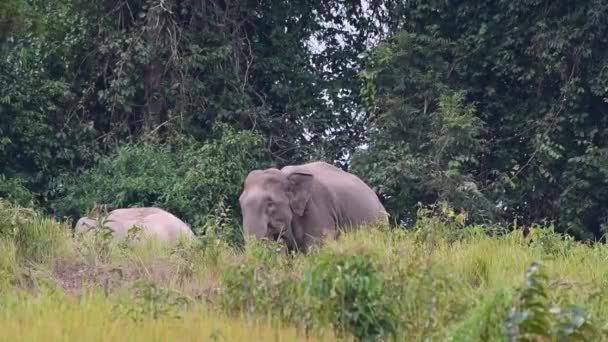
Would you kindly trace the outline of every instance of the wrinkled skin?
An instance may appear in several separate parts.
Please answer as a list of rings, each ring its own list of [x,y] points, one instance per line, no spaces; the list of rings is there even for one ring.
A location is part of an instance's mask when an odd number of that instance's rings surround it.
[[[105,220],[105,225],[112,229],[113,239],[126,239],[129,230],[137,225],[142,229],[141,235],[148,237],[152,236],[163,242],[174,242],[182,237],[187,240],[191,240],[194,236],[188,225],[172,214],[162,209],[151,207],[143,208],[130,208],[118,209],[111,211]],[[75,233],[80,233],[88,231],[97,227],[97,221],[86,217],[82,217],[77,222],[75,228]]]
[[[306,252],[311,246],[327,237],[336,238],[343,230],[356,229],[367,224],[380,223],[388,224],[388,218],[385,209],[372,189],[356,176],[324,162],[314,162],[306,164],[286,167],[280,170],[275,168],[253,171],[246,177],[242,193],[239,199],[242,215],[244,232],[247,239],[281,239],[289,251],[295,250]]]

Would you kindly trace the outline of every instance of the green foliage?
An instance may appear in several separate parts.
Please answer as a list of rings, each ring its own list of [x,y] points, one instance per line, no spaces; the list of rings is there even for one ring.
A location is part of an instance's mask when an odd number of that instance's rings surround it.
[[[198,233],[200,235],[209,235],[226,242],[235,247],[241,247],[245,245],[244,237],[239,224],[238,223],[236,215],[232,212],[231,208],[226,208],[223,201],[221,201],[207,218],[205,225],[201,227]]]
[[[414,339],[423,339],[429,337],[443,337],[446,333],[444,327],[459,320],[469,314],[474,303],[466,294],[465,285],[462,279],[447,271],[443,265],[432,263],[428,256],[438,250],[427,251],[424,245],[420,245],[414,254],[409,257],[409,261],[404,265],[399,265],[391,274],[391,290],[386,295],[398,304],[398,311],[401,323],[399,327],[402,336],[410,336]]]
[[[131,158],[159,167],[160,171],[180,170],[176,183],[165,173],[162,181],[140,170],[141,178],[132,177],[115,202],[128,206],[144,202],[165,203],[200,227],[212,209],[224,205],[235,210],[233,193],[240,183],[241,167],[253,167],[227,147],[245,147],[243,135],[252,130],[261,134],[254,150],[265,155],[252,157],[258,163],[281,166],[318,158],[351,168],[374,186],[397,222],[413,225],[418,202],[427,205],[443,201],[466,211],[473,222],[517,220],[527,225],[545,220],[556,221],[556,230],[582,238],[601,238],[608,223],[606,100],[608,96],[606,37],[608,5],[594,0],[578,1],[574,7],[567,3],[509,2],[385,2],[303,1],[233,2],[227,7],[222,1],[120,0],[93,3],[80,0],[25,1],[7,0],[0,5],[0,131],[0,195],[25,205],[30,199],[22,184],[45,210],[76,217],[96,200],[98,188],[68,199],[62,185],[87,170]],[[159,158],[159,165],[148,162],[153,154]],[[190,207],[194,197],[205,203]],[[62,208],[60,197],[69,202]]]
[[[293,266],[285,256],[280,254],[280,243],[272,241],[253,241],[248,243],[245,253],[246,259],[241,262],[231,264],[222,271],[221,278],[222,286],[220,290],[220,304],[222,309],[231,314],[242,312],[251,315],[271,315],[288,321],[297,319],[301,311],[297,292],[299,289],[297,279],[290,270]]]
[[[600,330],[583,308],[579,306],[573,305],[564,310],[558,306],[550,306],[548,294],[548,277],[541,262],[534,262],[526,272],[526,281],[518,296],[516,306],[511,309],[507,323],[509,334],[509,340],[522,340],[526,341],[547,340],[594,340],[599,338]]]
[[[146,142],[154,144],[187,138],[185,143],[200,146],[171,152],[192,154],[182,161],[194,167],[211,167],[206,159],[196,159],[201,152],[214,163],[232,163],[215,144],[223,133],[222,123],[236,132],[254,130],[261,133],[264,149],[280,165],[316,158],[345,162],[344,158],[362,138],[364,118],[358,116],[358,98],[343,94],[358,92],[359,83],[350,81],[360,65],[358,53],[366,49],[367,37],[352,31],[351,27],[376,33],[382,25],[368,18],[387,15],[381,3],[372,2],[366,10],[357,3],[312,1],[289,4],[278,2],[234,2],[229,7],[215,0],[207,4],[202,2],[115,0],[93,4],[80,0],[21,1],[9,0],[0,4],[0,116],[0,168],[7,179],[21,179],[46,210],[65,194],[55,186],[100,162],[109,163],[112,155],[130,153],[124,145]],[[206,209],[181,207],[198,224],[217,202],[215,198],[203,196]],[[221,195],[228,185],[215,184],[215,174],[207,184],[199,184],[201,173],[182,174],[200,187],[222,187]],[[230,187],[239,186],[228,171],[225,180],[231,179]],[[322,50],[308,48],[313,37]],[[189,185],[175,196],[188,196]],[[72,203],[75,216],[77,209],[87,205]],[[165,150],[162,144],[154,148]]]
[[[104,308],[103,319],[145,330],[153,325],[158,331],[187,330],[209,321],[199,309],[228,313],[225,319],[244,319],[257,328],[261,319],[283,326],[295,326],[305,331],[308,338],[331,335],[335,338],[359,340],[531,340],[534,334],[540,340],[606,340],[606,277],[608,266],[602,262],[608,255],[605,245],[589,246],[575,241],[563,254],[554,246],[570,244],[550,230],[535,226],[526,239],[518,232],[491,236],[474,225],[460,224],[447,208],[434,222],[428,217],[417,220],[418,231],[372,229],[344,234],[336,241],[327,241],[305,255],[285,255],[275,242],[253,241],[243,250],[231,247],[214,236],[218,230],[210,229],[206,235],[190,244],[167,246],[110,244],[105,257],[92,258],[88,239],[66,235],[51,242],[30,232],[27,239],[10,237],[33,228],[25,227],[46,218],[21,208],[20,212],[7,203],[0,212],[2,221],[0,276],[0,324],[36,317],[30,325],[40,330],[44,323],[62,331]],[[552,248],[528,245],[541,240],[555,240]],[[41,241],[58,249],[53,253],[41,253]],[[519,289],[521,272],[531,264],[525,284]],[[1,335],[24,336],[7,325]],[[51,304],[53,314],[44,315],[37,310]],[[434,231],[431,239],[421,239],[419,231]],[[21,259],[21,250],[38,257]],[[47,219],[65,232],[69,227]],[[52,319],[67,316],[70,324]],[[450,229],[462,230],[462,234],[451,235]],[[90,320],[86,328],[94,327],[96,320]],[[533,260],[544,260],[541,268]],[[198,316],[197,325],[190,320]]]
[[[411,101],[420,101],[424,103],[422,111],[411,108],[407,98],[401,99],[401,103],[390,103],[385,116],[395,116],[382,123],[382,128],[373,135],[373,145],[367,150],[360,150],[353,160],[353,170],[365,177],[387,200],[386,206],[398,220],[409,224],[415,218],[415,203],[432,204],[437,201],[446,201],[469,212],[472,219],[494,218],[495,212],[489,201],[479,190],[472,173],[479,163],[478,155],[484,148],[484,143],[480,136],[482,124],[475,114],[474,108],[464,102],[464,94],[460,91],[445,96],[441,90],[433,90],[428,92],[437,92],[438,102],[431,104],[429,98],[412,98]],[[394,135],[407,136],[406,140],[398,140]],[[408,132],[402,132],[404,127],[408,127]]]
[[[73,120],[78,112],[83,112],[81,100],[88,90],[77,77],[86,67],[85,62],[89,43],[95,41],[86,36],[89,23],[84,15],[80,14],[70,1],[36,1],[22,7],[24,17],[22,30],[12,38],[8,48],[1,50],[0,69],[0,121],[0,167],[7,178],[18,177],[24,180],[29,190],[35,193],[44,203],[48,195],[48,184],[53,178],[66,171],[88,163],[97,155],[99,149],[95,144],[95,128],[86,120]]]
[[[304,324],[310,329],[321,329],[329,327],[364,340],[394,334],[397,325],[394,304],[388,301],[383,276],[376,266],[366,257],[347,254],[341,255],[328,251],[315,257],[301,275],[295,277],[289,271],[293,266],[288,257],[278,254],[280,248],[278,244],[254,242],[247,247],[247,262],[229,266],[222,275],[221,306],[229,312],[242,312],[250,314],[274,315],[296,324]]]
[[[474,229],[476,227],[467,227],[465,230],[465,223],[466,217],[461,213],[456,214],[455,210],[448,206],[446,202],[440,202],[438,206],[432,206],[428,208],[419,208],[417,215],[416,223],[412,229],[416,238],[417,242],[426,244],[430,246],[435,245],[443,241],[450,243],[464,239],[466,233]]]
[[[140,341],[159,340],[168,341],[184,339],[190,339],[210,341],[237,341],[248,340],[263,341],[272,340],[289,341],[305,339],[304,333],[290,326],[278,326],[272,321],[255,321],[239,318],[228,318],[201,304],[189,307],[179,320],[164,316],[159,319],[148,319],[137,321],[117,316],[113,299],[109,298],[101,291],[90,291],[79,297],[64,295],[41,294],[36,296],[19,293],[10,293],[2,296],[0,301],[2,308],[0,315],[0,339],[13,341],[18,340],[73,341],[87,339],[110,341]],[[323,336],[314,337],[316,341],[335,341],[335,337],[330,333]]]
[[[222,306],[228,311],[240,311],[250,313],[257,312],[264,312],[265,307],[259,308],[259,303],[268,299],[267,286],[263,283],[268,281],[266,269],[258,268],[253,264],[243,264],[230,267],[222,274],[222,281],[225,285],[222,291]]]
[[[113,232],[110,226],[108,225],[107,212],[104,212],[96,216],[96,225],[91,231],[75,234],[77,236],[81,239],[79,245],[82,254],[93,258],[102,262],[106,262],[111,259],[114,244],[113,237]],[[125,241],[122,241],[117,245],[124,248],[128,246],[128,237]],[[130,233],[132,229],[128,231]]]
[[[205,229],[207,220],[211,219],[216,229],[221,229],[222,237],[235,244],[242,244],[242,237],[237,221],[238,198],[242,181],[250,170],[260,167],[259,161],[263,160],[260,148],[260,137],[254,133],[224,128],[221,137],[207,144],[197,143],[189,140],[173,145],[155,145],[151,144],[129,145],[120,148],[116,154],[101,159],[98,164],[78,177],[66,176],[59,180],[56,186],[60,194],[54,202],[53,207],[59,215],[83,216],[96,205],[101,204],[106,205],[109,209],[139,206],[158,206],[167,210],[191,225],[196,233],[204,234],[198,228]]]
[[[23,206],[30,206],[34,204],[35,200],[33,195],[27,188],[24,184],[23,180],[19,178],[8,178],[1,174],[0,175],[0,198],[2,198]]]
[[[543,272],[539,270],[539,264],[533,264],[528,270],[526,276],[526,283],[519,297],[521,307],[519,310],[514,309],[511,314],[511,324],[517,328],[517,332],[513,332],[510,328],[512,337],[520,335],[526,338],[534,339],[543,337],[547,338],[550,337],[550,330],[551,326],[549,306],[548,303],[547,284],[548,276]]]
[[[555,232],[553,226],[543,227],[539,227],[537,224],[530,227],[529,237],[531,241],[529,247],[542,249],[546,255],[555,256],[560,255],[567,256],[573,253],[577,245],[573,237]]]
[[[242,182],[251,170],[263,167],[267,158],[262,148],[262,139],[256,132],[248,131],[237,131],[223,125],[217,128],[219,137],[209,143],[199,144],[184,142],[177,161],[178,167],[176,174],[177,179],[170,191],[166,192],[165,199],[167,207],[180,214],[194,227],[202,225],[215,208],[223,215],[230,215],[230,222],[223,220],[223,227],[230,231],[222,232],[234,242],[238,242],[240,231],[235,224],[239,214],[238,199],[242,186]]]
[[[365,255],[341,255],[328,252],[317,257],[312,267],[304,273],[302,284],[305,296],[303,301],[315,326],[322,326],[329,323],[336,329],[345,331],[361,340],[367,340],[394,334],[397,326],[394,304],[391,300],[386,290],[385,280],[373,261],[373,256]]]
[[[556,222],[556,230],[582,238],[598,239],[603,233],[607,202],[605,180],[608,77],[606,73],[608,23],[602,19],[608,12],[606,3],[579,0],[573,8],[564,2],[544,3],[536,2],[428,2],[413,1],[402,4],[399,13],[400,29],[374,49],[361,76],[364,91],[360,94],[375,119],[368,129],[370,137],[368,148],[355,155],[354,168],[367,178],[385,198],[393,216],[406,221],[412,220],[414,204],[419,201],[427,205],[443,199],[455,207],[466,208],[474,220],[517,220],[527,225],[545,219]]]
[[[18,29],[21,28],[23,17],[23,6],[24,4],[22,0],[7,0],[0,4],[0,49],[6,38],[12,34],[17,33]]]
[[[149,145],[139,145],[135,146],[127,145],[119,149],[114,155],[103,158],[95,167],[85,172],[78,178],[68,174],[58,181],[56,187],[58,192],[65,195],[58,198],[55,205],[55,210],[61,215],[78,214],[83,216],[96,205],[105,205],[112,209],[129,205],[136,206],[154,205],[166,192],[167,188],[171,187],[178,181],[177,164],[168,148],[163,146]]]

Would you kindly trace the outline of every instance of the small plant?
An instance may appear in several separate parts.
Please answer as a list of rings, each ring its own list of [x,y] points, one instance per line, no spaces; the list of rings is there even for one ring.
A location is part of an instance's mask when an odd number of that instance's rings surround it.
[[[303,283],[304,295],[307,302],[307,309],[312,316],[315,323],[323,325],[329,323],[339,330],[349,333],[361,340],[371,339],[394,334],[396,330],[396,315],[390,299],[385,292],[385,286],[383,277],[369,256],[359,255],[341,255],[330,253],[324,253],[304,275]]]
[[[34,209],[24,208],[4,200],[0,199],[0,237],[7,238],[15,238],[20,228],[25,225],[31,224],[38,216]]]
[[[96,226],[94,229],[94,243],[95,255],[99,256],[102,260],[106,260],[110,257],[111,251],[111,245],[113,238],[113,232],[111,228],[108,224],[107,214],[106,214],[99,217],[96,221]]]
[[[89,258],[93,263],[102,262],[108,262],[110,259],[112,254],[113,236],[113,230],[108,224],[109,221],[107,217],[108,215],[107,210],[96,207],[86,216],[95,219],[95,227],[89,229],[76,235],[78,243],[76,245],[80,255]],[[125,247],[124,242],[118,244],[118,247]]]
[[[134,242],[140,240],[141,235],[143,232],[143,227],[140,225],[135,225],[129,229],[127,233],[126,241],[130,242]]]
[[[270,268],[280,268],[282,267],[291,260],[284,252],[285,248],[284,242],[280,240],[249,240],[246,250],[246,253],[251,259],[254,262],[260,263]]]
[[[448,203],[443,201],[427,207],[418,207],[416,223],[414,228],[415,236],[417,241],[423,243],[432,248],[442,241],[449,243],[460,241],[466,236],[471,235],[466,233],[467,229],[465,225],[467,215],[464,211],[459,213],[447,204]]]
[[[254,258],[250,258],[235,264],[231,265],[225,269],[221,276],[221,284],[219,302],[222,308],[229,313],[240,313],[265,315],[270,314],[288,321],[296,318],[296,324],[301,323],[300,308],[301,302],[299,278],[280,265],[272,262],[266,263]]]
[[[560,341],[568,340],[587,341],[593,340],[597,333],[590,316],[584,309],[577,305],[572,305],[564,310],[558,307],[553,307],[551,311],[555,319],[555,323],[551,333]]]
[[[253,313],[257,311],[265,311],[259,307],[261,303],[269,296],[267,292],[269,279],[267,270],[262,267],[258,267],[251,263],[242,263],[244,264],[230,266],[222,273],[222,287],[220,297],[220,302],[223,308],[229,312],[239,312]]]
[[[133,286],[134,291],[129,304],[118,306],[124,310],[125,314],[134,321],[139,322],[145,319],[151,319],[156,320],[164,318],[181,318],[181,313],[186,309],[189,302],[188,298],[179,294],[175,291],[163,289],[151,282],[137,281]]]
[[[542,263],[538,262],[534,262],[529,268],[526,273],[525,286],[521,289],[517,304],[511,310],[507,324],[509,331],[510,340],[515,341],[516,339],[530,340],[534,340],[538,338],[550,338],[551,321],[547,288],[548,277],[542,268]]]
[[[529,239],[531,240],[530,247],[542,249],[544,253],[551,256],[562,255],[566,256],[572,253],[577,244],[574,240],[573,237],[555,232],[553,226],[544,227],[534,224],[530,228]]]
[[[23,179],[16,177],[7,177],[3,174],[0,174],[0,199],[4,198],[8,200],[13,203],[23,206],[27,206],[36,204],[34,196],[27,188]]]
[[[572,305],[564,310],[558,306],[549,302],[548,289],[548,278],[541,262],[536,261],[527,270],[525,284],[521,290],[515,306],[510,310],[509,317],[506,323],[509,341],[568,340],[573,340],[589,341],[596,340],[598,333],[590,317],[580,306]]]
[[[234,216],[230,207],[225,205],[223,198],[212,210],[205,223],[197,233],[197,235],[211,235],[226,242],[232,247],[241,248],[244,246],[244,240],[241,228],[239,226],[234,220]]]

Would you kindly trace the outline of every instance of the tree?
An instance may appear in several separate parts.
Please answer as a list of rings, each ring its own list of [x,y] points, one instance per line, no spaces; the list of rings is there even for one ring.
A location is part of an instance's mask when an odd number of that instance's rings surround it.
[[[482,195],[500,209],[505,219],[517,217],[527,223],[546,219],[555,220],[560,230],[568,231],[581,238],[597,237],[607,214],[605,183],[602,169],[607,129],[607,107],[604,99],[608,90],[606,43],[608,5],[598,1],[562,2],[530,1],[497,2],[493,1],[448,3],[411,1],[403,7],[402,33],[396,35],[375,53],[364,76],[368,84],[363,94],[370,104],[377,105],[369,151],[375,162],[362,168],[371,177],[392,166],[397,175],[405,173],[399,164],[407,161],[421,167],[421,171],[411,171],[426,183],[437,180],[436,174],[425,172],[424,164],[416,164],[417,157],[438,146],[428,136],[438,134],[436,114],[441,97],[464,92],[463,108],[474,107],[476,121],[484,126],[480,139],[480,148],[470,155],[461,171],[468,175]],[[402,187],[415,187],[408,196],[413,199],[425,199],[424,192],[430,188],[418,186],[409,177],[389,185],[388,193],[398,193]],[[446,196],[436,189],[431,190],[424,203]],[[421,145],[417,155],[403,154],[404,147]],[[448,163],[459,160],[452,155],[442,155]]]
[[[343,160],[361,140],[365,120],[356,96],[360,83],[351,81],[360,66],[359,54],[369,43],[369,34],[380,30],[379,18],[387,14],[382,1],[373,1],[364,6],[361,2],[313,1],[136,0],[116,0],[93,3],[81,0],[33,0],[22,6],[23,29],[12,33],[12,48],[3,50],[0,62],[0,109],[3,119],[0,123],[0,167],[8,178],[20,179],[46,206],[61,190],[54,189],[60,176],[71,177],[91,167],[126,143],[147,142],[169,144],[183,136],[195,138],[198,142],[211,144],[218,138],[214,128],[223,122],[237,129],[260,132],[264,138],[264,148],[272,157],[272,164],[279,166],[316,158],[330,161]],[[309,47],[313,38],[324,48],[315,51]]]

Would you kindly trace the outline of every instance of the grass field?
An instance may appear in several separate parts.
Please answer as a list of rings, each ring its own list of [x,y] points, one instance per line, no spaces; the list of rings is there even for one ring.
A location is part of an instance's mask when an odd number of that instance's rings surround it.
[[[0,340],[5,341],[170,341],[284,341],[301,340],[316,341],[333,340],[329,338],[306,338],[294,328],[279,326],[263,320],[257,321],[246,319],[229,318],[200,307],[190,310],[179,317],[167,317],[137,321],[127,316],[100,292],[88,292],[81,297],[77,298],[59,293],[46,293],[37,297],[26,295],[3,298],[3,308],[0,318]]]
[[[143,341],[191,340],[228,341],[305,341],[373,339],[419,341],[423,340],[482,341],[532,340],[541,341],[608,341],[608,247],[601,244],[587,245],[575,242],[536,226],[525,239],[519,230],[490,237],[486,227],[465,226],[444,217],[421,217],[414,229],[407,231],[378,227],[345,235],[339,241],[331,241],[307,255],[281,256],[272,244],[251,244],[243,251],[233,249],[212,235],[199,239],[194,243],[168,247],[152,243],[131,245],[112,242],[99,236],[73,236],[67,227],[28,209],[18,208],[0,201],[0,340],[15,341],[61,340],[110,341],[114,340]]]

